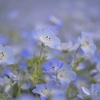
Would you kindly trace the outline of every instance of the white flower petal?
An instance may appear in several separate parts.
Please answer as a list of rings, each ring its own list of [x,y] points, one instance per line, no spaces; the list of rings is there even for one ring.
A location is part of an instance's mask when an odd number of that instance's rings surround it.
[[[83,87],[82,86],[82,90],[85,94],[90,95],[90,92],[87,88]]]

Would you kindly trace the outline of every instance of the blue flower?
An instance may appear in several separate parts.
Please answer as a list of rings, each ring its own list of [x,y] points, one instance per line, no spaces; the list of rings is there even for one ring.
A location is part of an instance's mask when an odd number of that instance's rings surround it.
[[[84,32],[82,32],[82,36],[78,38],[78,42],[80,43],[81,47],[81,49],[85,52],[83,53],[90,54],[94,54],[97,48],[96,47],[91,37],[92,36],[90,36]]]
[[[98,84],[93,84],[91,85],[90,96],[92,100],[100,100],[100,83],[96,83]]]
[[[64,91],[60,91],[59,93],[52,95],[51,100],[67,100],[66,96],[66,92]]]
[[[9,46],[7,46],[3,47],[0,43],[0,64],[13,64],[15,60],[13,55],[13,51],[11,47]]]
[[[58,50],[63,51],[70,51],[70,50],[72,47],[72,41],[68,41],[67,43],[63,43],[57,47]]]
[[[78,95],[77,96],[78,98],[85,99],[88,97],[90,97],[90,92],[87,88],[83,87],[81,87],[81,88]]]
[[[76,73],[73,71],[72,70],[71,66],[67,65],[66,67],[63,67],[63,62],[56,58],[52,58],[51,60],[44,63],[43,65],[45,69],[43,72],[50,74],[56,81],[58,80],[60,84],[64,86],[68,85],[71,81],[75,80],[76,76]]]
[[[18,72],[17,71],[13,72],[11,70],[7,69],[6,68],[5,74],[10,77],[10,79],[14,80],[14,81],[19,79],[18,76]]]
[[[57,74],[57,78],[61,85],[65,86],[69,85],[70,82],[75,80],[76,78],[76,73],[73,71],[72,70],[71,66],[67,65],[66,67],[62,67],[58,72]]]
[[[31,52],[30,51],[26,49],[22,49],[21,54],[22,58],[32,58],[33,56]]]
[[[20,97],[19,97],[15,100],[40,100],[38,99],[33,96],[29,94],[21,94]]]
[[[37,34],[38,38],[45,46],[49,46],[51,48],[55,48],[59,45],[61,44],[60,41],[60,39],[56,37],[54,33],[49,29],[39,29],[41,30],[37,30]]]
[[[100,83],[96,83],[98,84],[92,84],[91,87],[90,92],[87,88],[83,87],[82,88],[81,92],[79,92],[79,94],[77,96],[82,99],[84,99],[88,97],[92,98],[90,99],[93,100],[100,100]]]
[[[51,59],[43,64],[43,65],[45,69],[43,72],[51,74],[57,74],[57,73],[62,66],[63,66],[63,62],[57,58],[53,58]]]
[[[2,86],[6,85],[11,84],[10,79],[5,76],[2,78],[0,78],[0,85]]]
[[[50,96],[53,94],[53,95],[57,93],[57,90],[59,90],[59,88],[56,86],[56,83],[53,81],[47,83],[47,84],[37,84],[35,89],[32,90],[33,93],[40,94],[42,100],[46,100]],[[60,92],[58,91],[58,92]]]

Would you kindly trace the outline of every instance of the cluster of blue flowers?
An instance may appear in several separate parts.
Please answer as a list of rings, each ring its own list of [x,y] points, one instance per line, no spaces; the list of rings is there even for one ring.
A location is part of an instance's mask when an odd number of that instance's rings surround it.
[[[40,55],[38,56],[34,55],[33,58],[28,59],[27,60],[24,64],[20,64],[20,68],[16,68],[14,67],[18,65],[16,57],[14,57],[13,49],[9,46],[5,46],[3,47],[0,43],[0,65],[5,67],[8,65],[13,66],[13,70],[9,68],[11,67],[5,68],[5,73],[4,75],[0,77],[0,87],[1,85],[0,92],[0,100],[13,100],[14,98],[18,98],[15,100],[39,100],[41,97],[41,100],[48,100],[46,99],[55,100],[78,100],[78,98],[86,100],[100,100],[100,85],[99,83],[91,84],[91,85],[90,89],[86,89],[84,85],[79,88],[76,84],[79,84],[74,81],[79,79],[78,74],[80,73],[77,70],[81,62],[82,63],[85,59],[85,57],[76,57],[78,56],[78,52],[80,49],[87,55],[94,55],[97,49],[92,39],[89,35],[84,32],[83,31],[81,37],[79,37],[76,44],[74,44],[70,41],[67,43],[61,43],[59,38],[54,34],[54,32],[47,28],[43,29],[40,29],[36,31],[36,35],[37,39],[41,42],[41,46]],[[44,57],[43,54],[42,56],[43,50],[46,46],[56,50],[61,51],[65,53],[71,52],[73,57],[70,61],[69,63],[65,59],[65,63],[60,57],[57,57],[47,58],[44,53]],[[25,50],[24,49],[26,55],[22,56],[22,58],[27,58],[27,55],[32,55]],[[70,92],[71,97],[69,94],[68,94],[71,88],[76,93]],[[97,73],[100,73],[100,63],[97,67],[97,68],[99,72]],[[28,92],[27,96],[22,94]],[[13,92],[17,92],[18,93],[13,93]]]

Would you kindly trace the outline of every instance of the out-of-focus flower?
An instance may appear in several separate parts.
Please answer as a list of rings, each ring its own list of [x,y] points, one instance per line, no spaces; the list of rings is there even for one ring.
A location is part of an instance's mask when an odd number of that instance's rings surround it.
[[[41,30],[37,30],[37,34],[38,38],[45,46],[49,46],[51,48],[55,48],[59,45],[61,44],[60,41],[60,39],[55,36],[53,32],[49,29],[39,29]]]
[[[67,100],[66,95],[64,91],[62,91],[58,93],[53,95],[51,98],[51,100]]]
[[[43,65],[45,69],[43,72],[51,74],[57,74],[57,73],[62,66],[63,66],[63,62],[57,58],[53,58],[51,59],[43,64]]]
[[[87,67],[82,63],[80,63],[77,67],[76,69],[79,70],[83,70]]]
[[[93,84],[91,85],[90,96],[92,100],[99,100],[100,98],[100,83],[96,83],[98,84]]]
[[[73,71],[72,70],[71,66],[67,65],[66,67],[62,67],[58,72],[57,74],[57,78],[59,81],[61,85],[66,86],[72,81],[74,81],[76,78],[76,73]]]
[[[40,100],[38,99],[37,99],[31,95],[27,94],[22,94],[21,96],[16,99],[17,100]]]
[[[83,53],[90,54],[94,54],[97,48],[96,47],[91,37],[92,36],[90,36],[84,32],[82,32],[82,36],[78,38],[78,42],[80,43],[81,47],[81,49],[85,52]]]
[[[50,17],[49,15],[49,20],[56,25],[61,26],[63,25],[61,24],[63,24],[61,20],[56,17],[52,15]]]
[[[23,70],[21,71],[26,71],[27,69],[27,62],[24,60],[22,60],[19,64],[19,69]]]
[[[94,76],[99,72],[95,69],[94,69],[90,71],[90,75],[93,76]]]
[[[21,52],[22,59],[23,58],[32,58],[33,56],[33,55],[29,50],[25,49],[24,48]]]
[[[58,26],[49,24],[46,24],[46,28],[49,28],[53,33],[54,31],[54,33],[56,36],[59,32],[60,28]]]
[[[33,88],[33,84],[27,81],[28,82],[24,82],[21,87],[22,90],[26,90],[31,89]]]
[[[87,88],[83,87],[80,89],[78,96],[77,94],[78,99],[79,98],[84,99],[88,96],[90,96],[90,92]]]
[[[8,77],[4,76],[3,78],[0,78],[0,86],[3,86],[4,88],[4,92],[6,92],[7,93],[10,89],[12,84],[10,79]]]
[[[10,79],[5,76],[6,77],[0,78],[0,84],[1,86],[5,85],[10,84]]]
[[[50,81],[52,82],[48,82],[47,84],[38,84],[36,85],[36,89],[33,89],[32,92],[35,93],[40,94],[42,100],[46,100],[47,98],[53,94],[53,95],[57,93],[58,87],[57,87],[55,82],[54,81]]]
[[[0,64],[13,64],[15,60],[13,55],[13,51],[11,47],[9,46],[7,46],[3,47],[0,43]]]
[[[81,87],[88,87],[89,85],[89,79],[90,78],[79,75],[77,75],[77,77],[75,81],[73,83],[74,87],[75,86],[79,91]]]
[[[5,44],[9,42],[10,38],[7,36],[2,35],[4,34],[0,34],[0,43],[5,45]]]
[[[70,50],[72,46],[72,42],[70,41],[66,42],[68,43],[60,43],[62,44],[58,46],[57,49],[63,51],[70,51]]]
[[[44,66],[45,70],[43,72],[50,74],[56,81],[58,80],[59,81],[61,85],[65,86],[69,84],[71,81],[75,80],[76,76],[76,73],[73,71],[72,70],[71,66],[67,65],[66,67],[61,67],[63,66],[63,62],[56,58],[52,58],[51,60],[44,63]]]
[[[15,81],[19,79],[18,74],[18,72],[16,70],[15,73],[8,69],[6,69],[6,73],[5,71],[6,75],[7,75],[13,80]]]
[[[88,97],[92,98],[90,99],[93,100],[99,100],[100,98],[100,84],[98,83],[96,84],[92,84],[91,87],[90,92],[87,88],[83,87],[82,86],[81,90],[77,96],[82,99],[84,99]]]

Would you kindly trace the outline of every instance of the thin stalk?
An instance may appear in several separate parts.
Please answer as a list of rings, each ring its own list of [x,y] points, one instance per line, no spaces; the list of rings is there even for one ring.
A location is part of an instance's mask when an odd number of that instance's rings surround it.
[[[22,85],[18,85],[18,97],[20,95],[21,89],[20,90],[21,86]]]
[[[73,69],[75,70],[77,66],[75,66],[76,62],[76,57],[77,53],[81,46],[80,44],[79,46],[74,54],[74,65]]]
[[[40,58],[41,60],[42,53],[44,46],[44,44],[42,44],[42,47],[40,51]]]
[[[79,46],[74,54],[74,63],[76,58],[77,53],[81,46],[80,44]]]

